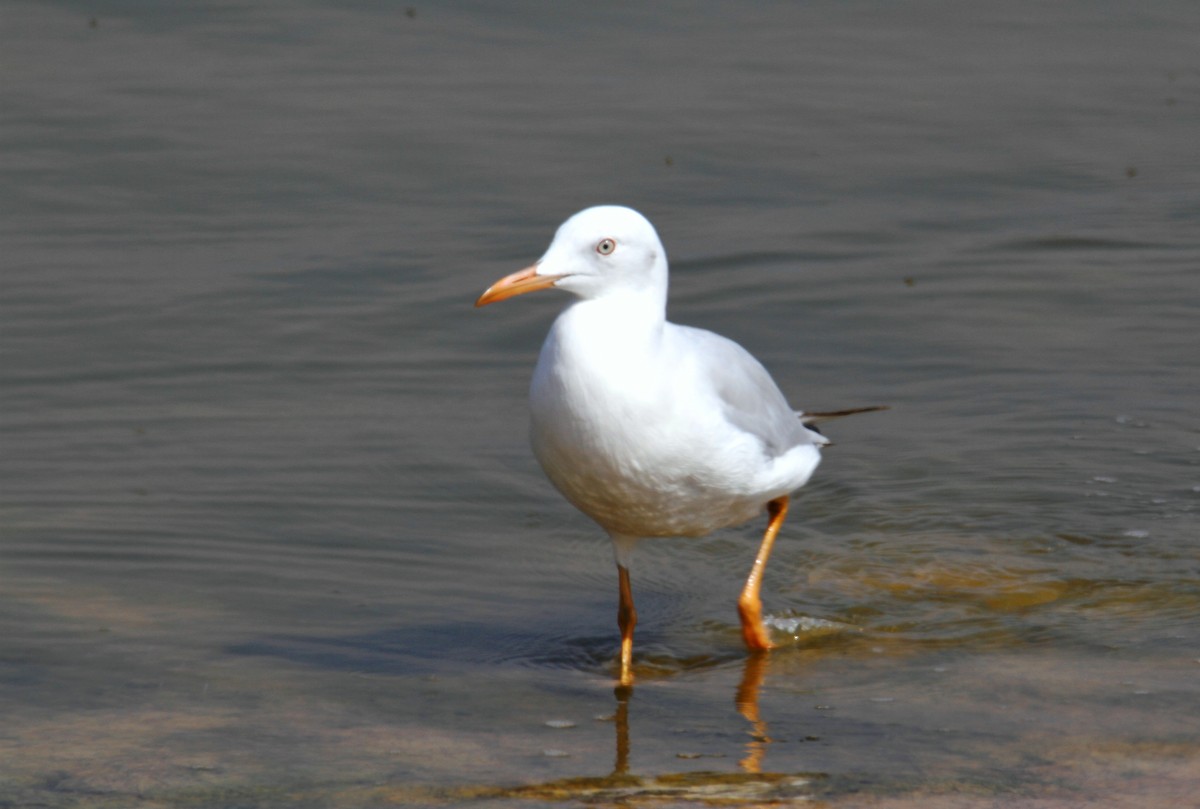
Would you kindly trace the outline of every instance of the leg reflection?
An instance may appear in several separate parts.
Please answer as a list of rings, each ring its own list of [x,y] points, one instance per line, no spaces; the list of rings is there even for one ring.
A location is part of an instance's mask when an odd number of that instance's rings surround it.
[[[764,653],[750,655],[746,660],[743,676],[735,696],[735,704],[739,712],[751,725],[750,737],[751,741],[747,744],[746,755],[739,763],[744,772],[756,774],[761,773],[767,745],[771,743],[765,722],[761,718],[759,710],[759,692],[769,665],[769,656]]]
[[[614,717],[616,736],[616,751],[613,774],[615,776],[627,775],[630,748],[629,739],[628,712],[628,705],[633,693],[632,685],[619,685],[613,689],[616,700],[616,709]]]
[[[730,772],[731,767],[709,767],[702,765],[670,766],[658,774],[636,775],[630,772],[630,744],[629,707],[632,697],[632,687],[614,688],[616,710],[612,717],[616,730],[616,755],[612,774],[598,777],[571,775],[546,782],[492,791],[478,795],[521,799],[524,806],[532,800],[554,805],[619,806],[790,806],[814,800],[814,790],[808,785],[818,773],[762,772],[768,739],[766,726],[759,714],[759,693],[767,668],[765,654],[747,659],[735,700],[737,708],[753,728],[739,772]],[[653,735],[657,745],[670,744],[677,738],[669,727]],[[697,755],[676,755],[681,758],[711,757],[723,758],[722,752],[711,751]],[[661,748],[653,751],[652,759],[661,760],[670,752]]]
[[[769,666],[769,654],[751,654],[746,660],[741,681],[735,695],[735,704],[739,712],[751,725],[745,756],[738,763],[743,772],[749,774],[761,774],[767,747],[772,741],[768,734],[767,724],[761,717],[759,709],[759,693]],[[615,728],[615,759],[611,777],[628,775],[630,751],[629,704],[633,695],[633,686],[619,685],[614,688],[615,710],[613,717]]]

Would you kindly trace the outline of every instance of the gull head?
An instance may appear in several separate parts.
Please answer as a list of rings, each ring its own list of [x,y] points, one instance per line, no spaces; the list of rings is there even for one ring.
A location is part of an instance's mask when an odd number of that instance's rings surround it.
[[[647,219],[635,210],[620,206],[595,206],[573,215],[560,226],[550,246],[539,261],[527,268],[497,281],[477,300],[476,307],[529,292],[554,287],[571,293],[583,299],[594,299],[617,293],[652,295],[665,301],[667,282],[667,265],[665,251],[654,228]]]

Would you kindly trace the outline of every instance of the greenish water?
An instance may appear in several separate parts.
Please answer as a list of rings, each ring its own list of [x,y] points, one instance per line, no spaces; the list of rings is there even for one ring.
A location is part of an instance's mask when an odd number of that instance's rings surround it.
[[[16,3],[0,26],[0,646],[0,805],[69,807],[821,802],[834,806],[1093,805],[1178,806],[1200,790],[1200,532],[1200,432],[1197,428],[1200,180],[1200,13],[1182,1],[1145,8],[921,3],[545,8],[533,4],[382,7],[366,4]],[[599,201],[634,205],[654,221],[673,261],[671,318],[731,335],[764,361],[795,405],[808,411],[885,402],[892,410],[828,425],[835,445],[794,506],[765,576],[767,613],[814,624],[758,665],[742,652],[734,605],[762,526],[642,545],[633,574],[640,615],[634,691],[614,693],[616,578],[605,536],[552,492],[527,450],[525,393],[536,350],[561,300],[549,294],[475,312],[472,301],[490,282],[538,257],[563,217]]]

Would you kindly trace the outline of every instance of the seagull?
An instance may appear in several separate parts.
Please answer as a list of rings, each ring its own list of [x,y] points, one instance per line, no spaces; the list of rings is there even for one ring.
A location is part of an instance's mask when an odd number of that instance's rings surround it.
[[[477,307],[551,287],[575,296],[554,322],[544,342],[532,378],[530,396],[532,449],[547,477],[568,501],[598,524],[611,536],[619,578],[620,684],[632,684],[632,639],[637,621],[628,570],[637,541],[655,537],[697,537],[753,519],[765,510],[769,522],[737,605],[743,641],[752,654],[773,648],[762,618],[761,586],[765,566],[788,511],[789,495],[806,484],[821,460],[820,449],[829,441],[812,426],[819,420],[884,408],[873,407],[817,414],[794,411],[762,364],[738,344],[713,332],[667,322],[668,265],[665,250],[652,224],[639,212],[623,206],[596,206],[573,215],[560,226],[544,256],[533,265],[498,280],[476,300]]]

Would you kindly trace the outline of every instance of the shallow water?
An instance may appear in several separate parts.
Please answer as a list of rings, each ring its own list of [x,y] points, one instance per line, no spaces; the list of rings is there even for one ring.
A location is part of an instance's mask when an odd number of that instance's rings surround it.
[[[671,5],[577,10],[531,4],[381,7],[370,4],[94,4],[10,3],[0,30],[0,228],[4,247],[0,299],[0,803],[76,806],[822,802],[834,805],[1176,805],[1200,791],[1200,578],[1197,312],[1200,272],[1200,13],[1188,2],[1098,9],[1092,4]],[[765,578],[767,611],[808,627],[764,662],[745,659],[732,607],[762,526],[642,545],[633,577],[640,615],[634,692],[613,691],[616,582],[606,538],[552,492],[526,448],[526,386],[538,345],[562,299],[546,293],[475,312],[471,302],[493,280],[536,259],[567,214],[598,201],[632,204],[654,220],[672,258],[672,318],[729,334],[763,359],[797,408],[816,410],[885,402],[892,410],[828,425],[836,445],[794,506]]]

